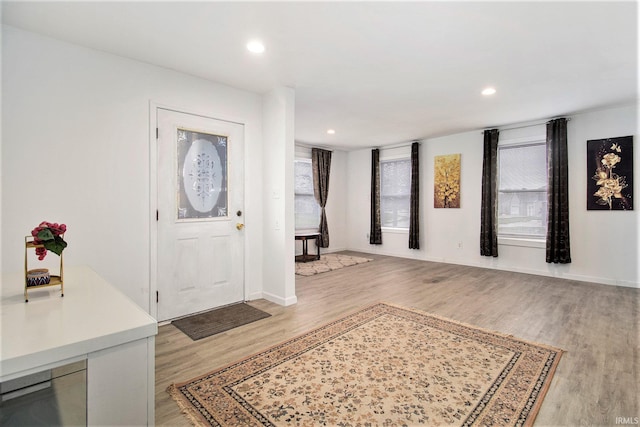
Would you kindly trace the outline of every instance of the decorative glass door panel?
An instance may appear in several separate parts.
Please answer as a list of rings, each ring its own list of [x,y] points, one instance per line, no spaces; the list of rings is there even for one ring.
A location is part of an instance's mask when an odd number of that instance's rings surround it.
[[[177,195],[178,199],[177,208],[177,220],[187,220],[226,217],[228,213],[227,180],[227,136],[211,134],[185,129],[177,128]]]

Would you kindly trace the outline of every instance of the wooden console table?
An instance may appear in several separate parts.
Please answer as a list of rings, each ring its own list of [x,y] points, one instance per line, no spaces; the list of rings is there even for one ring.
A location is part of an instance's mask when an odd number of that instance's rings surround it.
[[[295,234],[295,240],[301,240],[302,244],[303,254],[295,257],[295,262],[305,262],[312,261],[320,259],[320,247],[317,241],[321,233],[314,232],[312,233],[303,233]],[[312,254],[308,254],[308,240],[316,240],[317,253],[316,255]]]

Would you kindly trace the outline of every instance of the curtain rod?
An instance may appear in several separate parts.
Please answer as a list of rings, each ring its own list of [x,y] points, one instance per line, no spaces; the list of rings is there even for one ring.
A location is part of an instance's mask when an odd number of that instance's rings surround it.
[[[513,130],[531,127],[543,125],[554,119],[546,119],[548,120],[541,121],[541,122],[524,125],[508,127],[501,128],[500,126],[496,128],[500,131],[504,131]],[[566,121],[571,121],[571,118],[566,118]],[[485,130],[490,130],[490,129],[486,129],[480,132],[483,134]]]

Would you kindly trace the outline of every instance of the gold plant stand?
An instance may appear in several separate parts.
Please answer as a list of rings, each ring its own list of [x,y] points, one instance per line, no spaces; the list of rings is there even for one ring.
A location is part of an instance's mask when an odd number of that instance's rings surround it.
[[[24,292],[25,302],[28,302],[28,290],[36,289],[54,286],[60,286],[62,298],[64,296],[63,275],[63,253],[59,255],[60,260],[59,271],[59,275],[50,275],[50,281],[48,284],[40,285],[28,286],[27,273],[29,271],[28,266],[28,250],[45,246],[43,244],[34,244],[32,236],[25,236],[25,254],[24,273],[25,281]]]

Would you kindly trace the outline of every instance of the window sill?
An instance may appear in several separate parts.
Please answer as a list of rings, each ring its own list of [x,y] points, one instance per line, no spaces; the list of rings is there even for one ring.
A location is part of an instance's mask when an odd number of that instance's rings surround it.
[[[408,228],[398,228],[386,227],[382,227],[381,229],[383,233],[391,233],[404,234],[408,234],[409,230]]]
[[[508,246],[529,247],[533,248],[546,249],[546,244],[545,240],[521,238],[509,237],[498,237],[498,244],[501,245]]]
[[[301,228],[299,229],[295,229],[295,233],[297,234],[312,233],[317,233],[319,232],[318,228]]]

